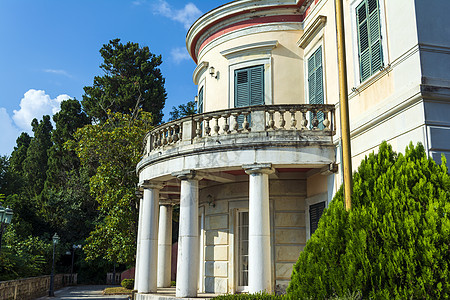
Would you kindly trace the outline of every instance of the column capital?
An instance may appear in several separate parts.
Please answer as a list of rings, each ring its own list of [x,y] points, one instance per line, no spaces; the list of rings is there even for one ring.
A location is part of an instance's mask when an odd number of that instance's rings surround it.
[[[177,202],[178,201],[172,200],[160,200],[159,203],[160,206],[174,206]]]
[[[172,176],[176,177],[180,180],[198,180],[202,179],[202,178],[199,173],[195,170],[181,170],[183,171],[179,171],[171,173]]]
[[[242,166],[242,167],[248,175],[255,174],[261,173],[262,174],[271,174],[275,172],[274,168],[273,168],[271,163],[262,163],[260,164],[257,163],[253,164],[247,164]]]
[[[165,186],[160,182],[153,181],[147,180],[142,180],[144,181],[140,181],[138,185],[140,189],[155,189],[159,190],[163,188]]]

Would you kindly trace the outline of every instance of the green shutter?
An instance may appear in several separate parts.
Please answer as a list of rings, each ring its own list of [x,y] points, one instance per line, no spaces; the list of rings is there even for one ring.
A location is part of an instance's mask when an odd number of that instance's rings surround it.
[[[318,225],[320,218],[322,215],[325,208],[325,202],[319,202],[309,207],[310,223],[310,236],[311,234],[311,237],[318,227]]]
[[[324,104],[324,96],[323,75],[322,52],[322,47],[319,47],[309,58],[307,63],[308,67],[308,88],[309,104]],[[318,112],[317,117],[319,121],[319,128],[323,130],[323,125],[324,115],[322,112]],[[312,120],[314,114],[310,113],[310,120]]]
[[[382,50],[379,5],[378,0],[363,0],[356,8],[357,25],[358,33],[358,52],[360,68],[360,74],[361,82],[363,81],[379,70],[383,64],[383,55]]]
[[[250,69],[250,105],[263,105],[264,103],[264,82],[263,78],[264,74],[264,69],[262,65],[261,66],[257,66]]]
[[[205,112],[203,110],[203,87],[201,87],[201,88],[198,95],[198,106],[197,113],[201,113]]]
[[[247,69],[242,69],[244,70],[239,70],[235,71],[235,107],[242,107],[249,106],[250,104],[250,91],[249,70]]]
[[[234,79],[235,97],[235,107],[242,107],[256,105],[260,105],[264,104],[264,68],[263,64],[258,66],[241,69],[235,71]],[[238,119],[239,127],[244,122],[243,116],[239,116]],[[251,122],[249,115],[248,117],[248,122]]]

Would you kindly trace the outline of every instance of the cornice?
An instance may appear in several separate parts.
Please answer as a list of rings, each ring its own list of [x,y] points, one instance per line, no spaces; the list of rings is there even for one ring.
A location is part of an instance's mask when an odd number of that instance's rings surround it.
[[[268,52],[272,50],[279,45],[277,40],[272,40],[274,41],[267,41],[243,45],[229,49],[220,52],[225,58],[229,59],[238,56],[243,55],[254,52]]]
[[[286,9],[290,10],[292,15],[297,15],[302,16],[305,12],[307,7],[313,0],[237,0],[221,6],[205,14],[194,23],[189,30],[186,37],[186,44],[188,51],[195,62],[197,62],[197,58],[199,47],[199,40],[205,35],[210,36],[222,28],[243,20],[253,18],[261,12],[265,15],[269,14],[275,10]]]

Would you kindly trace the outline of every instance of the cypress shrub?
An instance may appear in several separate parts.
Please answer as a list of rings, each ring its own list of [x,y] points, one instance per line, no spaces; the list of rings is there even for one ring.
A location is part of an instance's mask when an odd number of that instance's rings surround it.
[[[419,143],[415,148],[411,142],[404,155],[393,152],[391,146],[384,142],[380,145],[378,154],[370,154],[361,164],[353,177],[352,208],[350,212],[345,211],[342,187],[337,193],[320,220],[318,228],[309,241],[294,267],[290,284],[287,291],[291,299],[325,299],[357,293],[364,299],[448,299],[450,295],[450,278],[449,274],[450,252],[450,179],[444,156],[442,165],[437,165],[432,159],[427,157],[423,146]]]

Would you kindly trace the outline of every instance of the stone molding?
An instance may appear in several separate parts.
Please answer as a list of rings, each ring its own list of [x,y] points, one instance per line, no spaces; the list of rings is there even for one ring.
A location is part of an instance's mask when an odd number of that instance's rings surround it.
[[[256,163],[255,164],[243,165],[242,167],[248,175],[257,174],[271,174],[275,172],[274,168],[273,168],[271,163],[259,163],[261,164]]]
[[[179,171],[171,173],[172,176],[176,177],[180,180],[200,180],[201,178],[196,170],[181,170],[183,171]]]
[[[154,189],[159,190],[163,188],[165,186],[160,182],[159,182],[148,180],[144,180],[140,182],[139,182],[138,186],[143,189]]]

